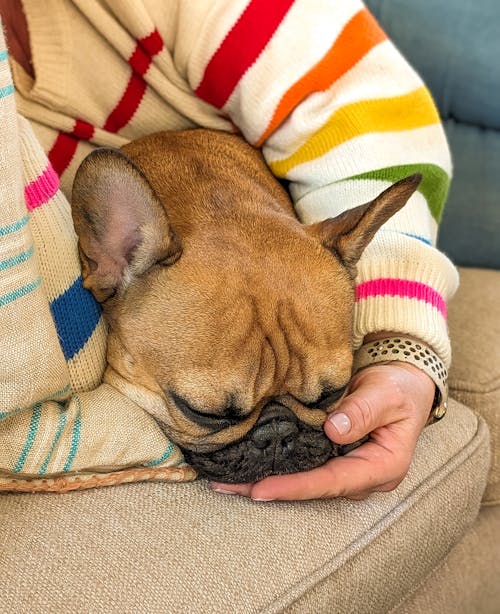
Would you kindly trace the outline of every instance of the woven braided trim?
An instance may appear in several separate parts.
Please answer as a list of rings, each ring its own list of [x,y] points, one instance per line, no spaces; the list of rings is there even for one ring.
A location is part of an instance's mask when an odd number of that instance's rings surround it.
[[[0,476],[0,491],[21,492],[43,492],[62,493],[99,487],[111,486],[135,482],[152,481],[179,482],[194,480],[197,476],[195,470],[187,465],[183,467],[151,468],[135,468],[108,473],[96,473],[68,475],[39,479],[23,479]]]

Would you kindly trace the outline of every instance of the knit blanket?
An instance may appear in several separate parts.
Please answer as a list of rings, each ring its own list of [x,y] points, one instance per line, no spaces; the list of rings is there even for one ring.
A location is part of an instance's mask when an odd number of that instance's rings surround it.
[[[16,114],[8,56],[0,28],[0,345],[2,352],[0,367],[0,490],[58,492],[144,480],[182,481],[194,479],[195,473],[183,460],[181,452],[165,435],[150,415],[113,387],[102,381],[106,360],[106,327],[99,304],[82,285],[75,233],[69,203],[59,188],[59,179],[49,163],[28,122]]]

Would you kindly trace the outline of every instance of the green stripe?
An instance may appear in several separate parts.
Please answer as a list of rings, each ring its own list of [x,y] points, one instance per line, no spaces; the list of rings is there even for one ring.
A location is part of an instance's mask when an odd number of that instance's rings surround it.
[[[37,403],[34,407],[31,419],[30,424],[26,441],[22,451],[13,469],[13,472],[20,472],[22,469],[26,461],[26,459],[32,447],[35,440],[40,420],[41,414],[41,405]]]
[[[77,401],[78,405],[78,411],[76,415],[73,427],[72,438],[71,445],[67,460],[63,468],[63,471],[69,471],[73,463],[75,457],[78,450],[80,440],[81,432],[81,401],[78,395],[75,393],[75,397]]]
[[[0,236],[4,236],[17,231],[24,227],[28,223],[29,219],[28,214],[19,220],[6,226],[0,227]]]
[[[448,193],[450,184],[450,178],[446,172],[439,166],[432,164],[422,164],[412,164],[388,167],[353,176],[342,180],[343,181],[358,179],[367,179],[387,181],[393,183],[415,173],[421,173],[423,178],[417,190],[425,197],[432,216],[438,223],[440,222]]]
[[[41,278],[39,277],[28,284],[9,293],[0,297],[0,307],[4,306],[28,294],[33,291],[40,286],[41,282]]]
[[[8,55],[7,51],[6,50],[2,50],[1,52],[0,50],[0,61],[5,61],[7,59]]]
[[[60,439],[66,425],[67,415],[66,411],[62,408],[60,408],[59,425],[56,433],[51,447],[39,471],[41,475],[45,474],[48,465],[55,449]]]
[[[0,261],[0,271],[3,271],[16,265],[27,261],[33,254],[34,250],[33,246],[17,255],[2,261]]]

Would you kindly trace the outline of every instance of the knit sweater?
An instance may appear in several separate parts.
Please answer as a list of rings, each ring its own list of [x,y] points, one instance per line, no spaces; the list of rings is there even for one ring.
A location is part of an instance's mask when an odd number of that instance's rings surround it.
[[[59,181],[25,118],[16,116],[13,85],[7,61],[8,57],[0,27],[0,344],[2,359],[0,363],[0,490],[36,491],[43,490],[59,492],[139,480],[189,480],[195,477],[194,471],[184,463],[182,454],[167,438],[150,414],[108,383],[101,383],[105,366],[106,330],[98,303],[82,286],[75,235],[68,201],[59,189]]]
[[[58,185],[68,195],[74,174],[82,158],[95,146],[118,146],[152,131],[200,126],[238,132],[260,149],[276,177],[286,180],[299,218],[306,224],[321,220],[370,200],[395,181],[418,170],[424,179],[406,206],[379,230],[358,264],[354,329],[355,348],[368,333],[384,330],[401,332],[425,340],[449,365],[450,349],[446,324],[446,303],[457,287],[456,269],[434,245],[451,175],[450,154],[435,105],[420,78],[392,44],[360,1],[280,0],[197,0],[193,2],[144,0],[23,0],[31,40],[35,82],[13,61],[18,112],[28,118],[49,159],[44,166],[25,174],[27,207],[31,211],[30,226],[51,199],[63,199]],[[41,228],[38,254],[43,280],[33,293],[45,288],[48,310],[70,378],[69,387],[78,394],[97,386],[104,364],[105,335],[99,309],[90,296],[83,293],[74,259],[63,258],[55,230],[50,236]],[[33,390],[29,402],[35,403],[55,392]],[[44,366],[55,371],[48,354],[44,353]]]

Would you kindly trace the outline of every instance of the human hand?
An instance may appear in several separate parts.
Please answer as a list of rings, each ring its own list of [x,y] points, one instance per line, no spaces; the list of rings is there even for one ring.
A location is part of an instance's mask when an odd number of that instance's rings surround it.
[[[325,434],[334,442],[340,444],[354,443],[370,433],[370,440],[343,456],[333,458],[323,465],[306,472],[269,477],[255,483],[239,484],[211,483],[213,490],[227,494],[239,494],[257,500],[298,500],[341,497],[359,500],[374,492],[394,490],[404,478],[409,468],[419,436],[428,418],[434,399],[435,383],[422,371],[409,363],[394,362],[387,364],[367,367],[356,374],[351,381],[347,395],[338,404],[324,424]]]

